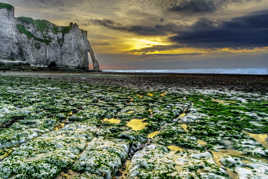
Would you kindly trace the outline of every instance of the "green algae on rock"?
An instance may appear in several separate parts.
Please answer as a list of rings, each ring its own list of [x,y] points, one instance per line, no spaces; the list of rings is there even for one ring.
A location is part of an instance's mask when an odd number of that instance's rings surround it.
[[[98,86],[80,82],[73,82],[32,78],[1,77],[0,84],[0,178],[83,178],[105,178],[119,177],[124,174],[125,178],[229,178],[234,177],[267,178],[267,138],[268,112],[267,107],[268,99],[266,94],[216,91],[211,92],[195,89],[175,91],[147,91],[118,87]]]

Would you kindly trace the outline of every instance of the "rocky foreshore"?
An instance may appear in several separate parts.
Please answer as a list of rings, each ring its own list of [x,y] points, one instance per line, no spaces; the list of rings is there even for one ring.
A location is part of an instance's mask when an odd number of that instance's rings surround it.
[[[0,178],[55,178],[59,179],[72,178],[82,179],[113,178],[129,179],[140,178],[209,178],[218,179],[237,178],[241,179],[254,178],[268,178],[268,148],[268,122],[268,103],[267,92],[251,91],[246,92],[224,88],[212,87],[208,89],[203,87],[192,87],[177,83],[164,86],[160,84],[151,89],[145,88],[150,82],[136,76],[136,86],[130,86],[126,88],[116,84],[117,76],[98,74],[89,75],[76,73],[70,74],[60,73],[48,76],[38,74],[19,75],[15,73],[12,77],[7,73],[0,78]],[[132,78],[121,76],[124,85],[128,84]],[[111,83],[95,83],[96,79],[102,82],[104,78]],[[154,81],[152,86],[158,84]]]

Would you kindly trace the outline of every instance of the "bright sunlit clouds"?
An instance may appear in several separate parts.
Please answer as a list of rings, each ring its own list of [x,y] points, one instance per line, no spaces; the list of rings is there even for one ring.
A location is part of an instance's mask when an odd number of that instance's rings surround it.
[[[137,50],[145,48],[152,47],[158,45],[168,45],[171,43],[157,41],[147,40],[149,39],[144,39],[132,38],[134,39],[130,39],[128,43],[127,41],[127,43],[131,44],[132,48],[129,50]]]

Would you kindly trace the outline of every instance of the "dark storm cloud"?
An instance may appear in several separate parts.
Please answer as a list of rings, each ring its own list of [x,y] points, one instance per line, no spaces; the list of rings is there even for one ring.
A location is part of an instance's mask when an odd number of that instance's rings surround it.
[[[171,11],[182,13],[196,13],[213,12],[220,8],[221,8],[228,4],[233,3],[238,3],[254,1],[262,1],[260,0],[128,0],[128,7],[143,7],[146,9],[153,7],[158,7],[162,9],[167,9]],[[110,1],[104,0],[20,0],[19,3],[24,4],[28,4],[32,6],[39,6],[54,7],[75,6],[83,4],[84,5],[89,5],[89,7],[93,7],[97,4],[112,6],[116,4],[124,4],[126,0],[108,0]],[[5,0],[8,1],[18,1],[16,0]]]
[[[219,9],[231,3],[241,3],[246,2],[255,1],[257,0],[174,0],[174,1],[169,9],[169,11],[176,12],[184,14],[193,14],[210,13],[214,12]]]
[[[179,4],[174,6],[169,9],[171,11],[183,13],[202,13],[213,12],[215,11],[224,4],[226,3],[226,0],[184,0],[179,3]]]
[[[170,38],[171,41],[193,47],[210,48],[223,48],[227,47],[234,48],[246,48],[263,47],[268,46],[268,11],[263,11],[261,12],[255,13],[245,16],[237,18],[217,24],[209,20],[203,19],[198,22],[189,29],[185,31],[178,32],[177,35]]]
[[[16,4],[19,4],[23,6],[23,5],[29,7],[51,7],[55,8],[62,7],[69,5],[71,5],[75,2],[71,0],[22,0],[20,1],[16,1]],[[77,0],[76,3],[78,3],[82,1],[83,0]],[[14,3],[12,2],[16,0],[10,0],[10,3]]]
[[[165,24],[161,25],[159,24],[152,26],[135,25],[129,26],[125,26],[119,23],[115,22],[111,20],[105,19],[100,20],[96,19],[92,20],[90,20],[90,22],[96,25],[104,26],[104,27],[115,30],[124,31],[134,33],[138,35],[150,36],[159,35],[167,35],[167,34],[172,32],[176,32],[178,28],[178,26],[174,24]]]

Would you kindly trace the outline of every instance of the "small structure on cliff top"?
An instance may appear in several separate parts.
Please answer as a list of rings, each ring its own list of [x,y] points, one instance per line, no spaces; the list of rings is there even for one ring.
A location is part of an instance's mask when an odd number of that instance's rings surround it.
[[[80,29],[77,24],[72,23],[68,26],[58,26],[45,20],[37,20],[27,17],[22,17],[14,18],[14,7],[8,4],[0,3],[0,64],[11,64],[18,65],[25,64],[40,67],[52,67],[72,69],[81,69],[88,70],[89,66],[89,59],[88,52],[90,55],[93,63],[94,71],[100,71],[99,64],[96,58],[93,50],[87,38],[87,32]]]

